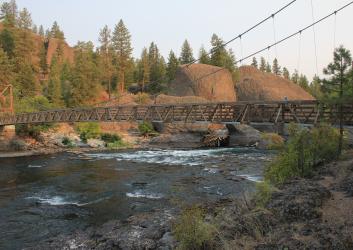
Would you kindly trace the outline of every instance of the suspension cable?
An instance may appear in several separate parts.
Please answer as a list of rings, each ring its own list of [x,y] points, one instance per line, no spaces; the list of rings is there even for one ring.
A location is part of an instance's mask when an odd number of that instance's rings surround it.
[[[267,63],[270,64],[271,63],[270,58],[270,47],[268,47],[267,50]],[[267,65],[266,64],[266,66],[267,66]]]
[[[243,50],[242,39],[240,36],[240,47],[241,53],[241,57],[243,57]],[[242,61],[241,62],[242,64]]]
[[[314,41],[315,59],[316,70],[316,74],[319,75],[318,72],[318,61],[317,50],[316,35],[315,26],[312,26],[313,30]],[[311,0],[311,5],[312,19],[313,23],[315,21],[314,14],[313,0]]]
[[[336,48],[336,29],[337,25],[336,27],[337,23],[337,12],[335,12],[334,21],[334,25],[333,40],[333,52]]]
[[[298,72],[300,71],[301,57],[301,44],[302,36],[300,31],[298,42],[298,55],[297,68]]]
[[[241,39],[243,36],[259,26],[270,19],[286,9],[297,1],[298,0],[293,0],[287,4],[269,16],[256,24],[245,31],[237,36],[219,46],[215,48],[210,50],[206,55],[209,55],[220,49],[225,47],[226,46],[230,43],[238,39]],[[201,58],[197,58],[186,65],[188,67],[193,64],[199,61],[200,61]]]
[[[275,18],[274,16],[272,17],[273,23],[273,31],[274,43],[276,43],[276,33],[275,22]],[[276,44],[275,46],[275,58],[277,58],[278,60],[277,46]]]
[[[348,3],[335,11],[325,16],[309,25],[298,31],[292,34],[287,36],[288,37],[283,38],[275,43],[270,45],[251,54],[235,62],[236,63],[243,61],[252,57],[260,53],[261,53],[267,49],[269,49],[274,46],[280,44],[293,37],[299,34],[300,34],[308,29],[334,15],[353,4],[353,1],[352,1]],[[201,78],[196,79],[196,81],[198,81],[202,79],[211,75],[215,74],[220,71],[225,70],[225,68],[220,68],[220,69],[200,77]]]

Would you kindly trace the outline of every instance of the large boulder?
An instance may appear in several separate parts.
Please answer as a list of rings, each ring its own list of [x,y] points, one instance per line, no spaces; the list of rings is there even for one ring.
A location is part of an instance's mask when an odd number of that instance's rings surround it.
[[[236,101],[236,96],[233,82],[231,73],[225,69],[221,70],[222,68],[210,65],[200,64],[193,64],[189,66],[185,65],[178,68],[175,80],[172,81],[169,86],[169,95],[176,96],[196,96],[204,98],[209,101],[217,102],[228,101]]]
[[[274,101],[283,100],[286,98],[289,100],[315,100],[315,98],[298,85],[284,78],[271,73],[267,73],[263,72],[252,66],[243,66],[239,68],[239,72],[240,78],[236,84],[236,89],[237,97],[238,101]]]
[[[260,142],[262,138],[261,136],[261,132],[257,130],[250,126],[243,124],[239,124],[235,125],[231,124],[227,124],[227,127],[230,133],[229,138],[229,146],[255,146]]]

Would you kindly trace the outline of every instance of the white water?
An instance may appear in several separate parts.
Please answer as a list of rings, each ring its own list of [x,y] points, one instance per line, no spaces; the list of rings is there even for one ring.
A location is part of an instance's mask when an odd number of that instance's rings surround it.
[[[84,206],[96,203],[98,203],[104,200],[109,199],[109,197],[105,197],[89,202],[82,203],[68,200],[68,199],[61,196],[44,197],[36,196],[32,196],[25,198],[28,199],[35,200],[43,204],[47,204],[53,206],[73,205],[78,206]]]
[[[28,168],[41,168],[44,166],[38,165],[28,165]]]
[[[262,176],[252,175],[238,175],[236,176],[242,177],[250,181],[257,182],[261,182],[263,181],[263,177]]]
[[[175,165],[194,166],[201,165],[207,163],[207,159],[211,156],[221,158],[224,153],[229,153],[235,150],[234,149],[228,148],[224,148],[220,149],[216,149],[194,150],[146,150],[130,152],[120,153],[107,153],[87,154],[88,157],[99,159],[115,159],[118,161],[130,161],[148,163],[153,163],[171,165]],[[239,156],[241,158],[254,158],[245,153],[240,153]]]
[[[159,199],[163,198],[163,196],[162,194],[152,193],[147,193],[140,190],[135,191],[126,193],[126,196],[132,198],[140,198],[155,199]]]

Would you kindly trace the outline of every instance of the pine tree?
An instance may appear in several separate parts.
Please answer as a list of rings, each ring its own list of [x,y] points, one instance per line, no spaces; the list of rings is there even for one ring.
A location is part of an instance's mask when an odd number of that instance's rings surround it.
[[[277,58],[275,58],[273,62],[272,69],[272,73],[274,73],[276,75],[281,75],[281,67],[279,66]]]
[[[327,100],[339,105],[339,116],[340,134],[340,138],[338,152],[338,156],[342,153],[343,139],[343,102],[347,99],[351,101],[353,96],[349,96],[351,86],[349,80],[352,62],[352,57],[350,51],[346,49],[342,46],[334,50],[334,61],[327,66],[323,71],[324,74],[330,78],[323,80],[323,90],[326,95]]]
[[[72,89],[72,73],[71,64],[66,61],[65,61],[62,66],[60,76],[62,93],[62,97],[65,103],[65,106],[69,106]]]
[[[227,68],[231,73],[235,72],[236,70],[236,66],[235,62],[236,60],[233,52],[232,49],[229,49],[226,54],[224,61],[224,63],[223,67]]]
[[[263,72],[267,71],[266,70],[266,62],[264,58],[265,57],[261,57],[260,62],[260,68],[259,69]]]
[[[47,40],[51,38],[52,38],[52,37],[51,33],[49,29],[46,29],[45,34],[45,39],[47,39]]]
[[[141,61],[142,77],[141,81],[142,85],[141,87],[142,91],[145,91],[145,86],[150,80],[150,70],[149,57],[148,52],[146,48],[144,48],[141,55]]]
[[[59,39],[61,40],[65,40],[64,32],[60,30],[60,28],[57,22],[55,20],[50,31],[50,37],[53,38]]]
[[[200,48],[199,55],[199,63],[204,64],[210,64],[211,62],[211,60],[207,52],[203,46]]]
[[[17,5],[15,1],[16,0],[12,0],[9,2],[4,2],[1,6],[0,10],[1,14],[0,16],[0,20],[3,20],[4,24],[9,27],[14,27],[16,26],[18,11]]]
[[[39,28],[38,34],[43,37],[44,37],[45,33],[44,35],[44,29],[42,25],[40,25]]]
[[[47,94],[48,99],[55,107],[59,107],[63,106],[62,90],[61,85],[61,78],[60,80],[61,69],[57,55],[55,55],[52,59],[50,69]]]
[[[15,42],[14,35],[12,31],[6,28],[0,32],[0,46],[7,54],[11,59],[14,55],[15,51]]]
[[[272,72],[271,67],[271,65],[267,62],[265,71],[268,73],[271,73]]]
[[[191,47],[188,41],[186,40],[185,40],[182,46],[181,51],[180,60],[180,64],[188,64],[194,61],[193,52]]]
[[[164,88],[165,86],[163,85],[167,79],[166,78],[166,64],[164,58],[160,55],[159,50],[157,46],[154,42],[152,42],[149,48],[148,55],[149,53],[150,74],[150,79],[149,92],[153,93],[153,94],[161,92]]]
[[[111,38],[111,31],[107,25],[106,25],[100,30],[99,37],[99,41],[101,46],[99,48],[99,52],[101,59],[101,69],[103,76],[103,80],[107,83],[107,87],[109,98],[110,100],[111,98],[111,94],[112,90],[111,86],[112,84],[113,64],[112,65],[113,55],[113,50]]]
[[[213,34],[211,40],[211,45],[212,47],[211,52],[212,50],[211,57],[211,64],[215,66],[223,67],[224,66],[227,55],[227,52],[223,45],[223,40],[220,38],[215,34]]]
[[[47,56],[47,50],[45,45],[44,42],[41,46],[39,54],[39,64],[40,70],[42,74],[42,75],[43,80],[48,73],[48,69]]]
[[[119,74],[119,92],[124,92],[125,88],[125,76],[132,59],[131,56],[132,50],[133,50],[131,46],[131,36],[123,21],[121,19],[118,24],[115,27],[112,38],[113,47],[115,52],[116,62],[117,60],[117,66]]]
[[[282,74],[285,79],[289,80],[290,78],[290,74],[287,68],[285,67],[283,67],[283,71]]]
[[[32,31],[34,34],[38,34],[38,26],[34,24],[32,27]]]
[[[299,75],[298,70],[295,70],[293,74],[292,73],[291,81],[297,84],[299,83]]]
[[[72,72],[72,81],[71,92],[69,100],[69,106],[75,106],[86,105],[93,101],[97,95],[100,78],[98,68],[95,62],[95,56],[93,51],[94,45],[90,42],[85,43],[80,41],[75,47],[75,58],[73,67]]]
[[[310,85],[309,87],[309,91],[311,95],[313,95],[316,99],[321,100],[323,96],[322,89],[321,81],[319,77],[315,75],[313,78],[313,80]]]
[[[179,62],[174,52],[172,51],[170,51],[168,59],[167,68],[167,72],[168,82],[169,82],[175,79],[177,68],[178,70]]]
[[[258,68],[258,63],[256,57],[253,57],[252,62],[252,64],[251,65],[256,68]]]
[[[298,81],[298,85],[304,89],[304,90],[308,91],[309,89],[309,83],[307,77],[305,75],[301,74]]]
[[[2,84],[3,85],[12,83],[14,79],[13,68],[13,64],[11,63],[9,58],[3,49],[0,46],[0,84]]]
[[[16,75],[16,82],[15,86],[18,90],[19,94],[19,97],[23,98],[26,97],[33,97],[39,93],[39,85],[36,79],[35,74],[32,67],[30,62],[26,61],[20,62],[22,63],[17,64],[17,66],[19,70]]]
[[[223,45],[223,40],[220,38],[215,34],[212,35],[211,42],[212,49],[211,52],[211,64],[215,66],[227,68],[231,73],[233,77],[233,81],[234,80],[238,77],[237,68],[235,64],[235,58],[234,54],[232,50],[227,51]]]
[[[27,9],[25,8],[19,12],[18,25],[19,28],[29,30],[31,29],[33,24],[32,21],[31,15]]]

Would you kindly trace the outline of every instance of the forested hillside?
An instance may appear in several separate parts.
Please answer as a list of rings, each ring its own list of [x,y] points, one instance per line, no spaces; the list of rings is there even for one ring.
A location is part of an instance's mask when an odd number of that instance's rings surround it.
[[[225,49],[222,45],[224,41],[214,33],[211,38],[212,53],[208,53],[202,45],[196,57],[189,42],[185,40],[181,47],[181,52],[179,57],[172,49],[166,59],[162,56],[155,41],[142,49],[140,58],[132,57],[133,47],[130,33],[122,19],[113,27],[104,26],[97,35],[99,43],[97,47],[90,41],[86,42],[80,41],[72,48],[65,42],[65,36],[58,23],[54,22],[50,29],[46,29],[41,25],[37,25],[32,22],[31,14],[26,8],[19,10],[15,1],[12,0],[1,4],[0,42],[0,85],[10,84],[14,85],[15,105],[16,111],[26,111],[52,107],[70,107],[91,105],[121,95],[124,91],[143,92],[155,94],[167,91],[167,83],[173,80],[178,66],[194,62],[195,58],[199,58],[200,63],[208,64],[227,68],[232,73],[234,82],[239,78],[235,57],[233,51]],[[285,67],[281,68],[276,58],[272,66],[262,57],[259,66],[255,57],[252,65],[263,71],[271,72],[293,81],[316,96],[321,91],[317,85],[309,85],[307,78],[295,71],[292,77]]]

